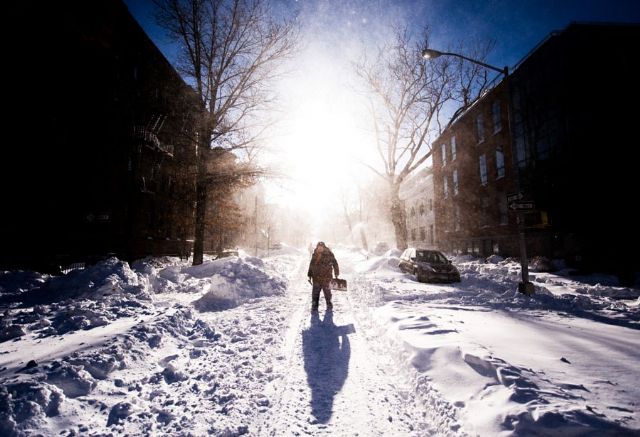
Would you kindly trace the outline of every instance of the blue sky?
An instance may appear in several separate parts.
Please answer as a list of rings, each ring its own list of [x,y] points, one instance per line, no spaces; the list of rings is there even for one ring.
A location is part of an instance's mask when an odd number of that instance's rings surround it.
[[[274,6],[283,11],[299,11],[305,35],[341,33],[348,27],[351,35],[360,35],[365,37],[376,33],[378,29],[392,21],[405,21],[410,28],[418,29],[426,24],[432,26],[434,45],[439,44],[443,46],[461,39],[495,40],[495,48],[488,58],[489,62],[497,66],[514,65],[552,31],[564,28],[572,21],[623,22],[640,23],[640,0],[406,0],[394,1],[370,0],[271,0]],[[172,50],[161,30],[154,24],[152,11],[153,5],[152,0],[124,0],[131,12],[149,35],[171,61],[173,55]]]
[[[615,0],[491,0],[483,1],[461,0],[270,0],[277,14],[296,13],[301,25],[301,50],[286,68],[291,72],[273,87],[279,95],[278,125],[264,144],[269,152],[267,162],[275,165],[288,177],[267,186],[269,200],[290,206],[296,205],[319,219],[338,204],[334,200],[354,195],[347,187],[366,186],[372,174],[362,162],[379,169],[381,164],[371,146],[375,145],[366,105],[360,102],[362,95],[355,91],[352,61],[360,59],[364,50],[370,51],[379,42],[387,42],[391,34],[390,25],[404,25],[417,37],[426,24],[432,29],[430,47],[445,50],[462,42],[494,40],[494,49],[486,61],[497,67],[512,67],[551,32],[565,28],[572,21],[623,22],[640,22],[640,0],[629,1]],[[125,0],[130,10],[151,38],[172,62],[175,58],[173,48],[153,21],[152,0]],[[319,169],[331,169],[331,184],[316,175]]]

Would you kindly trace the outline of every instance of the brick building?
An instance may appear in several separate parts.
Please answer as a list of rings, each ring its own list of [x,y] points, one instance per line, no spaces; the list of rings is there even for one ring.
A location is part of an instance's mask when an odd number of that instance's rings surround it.
[[[608,269],[628,276],[638,265],[638,235],[633,211],[637,202],[636,165],[631,152],[637,142],[637,105],[640,89],[637,85],[636,51],[640,44],[640,25],[573,23],[562,31],[553,33],[528,54],[511,72],[508,94],[503,81],[487,93],[461,116],[434,144],[434,181],[436,196],[436,225],[439,241],[446,249],[487,255],[491,253],[518,256],[515,217],[506,207],[506,194],[521,192],[526,200],[535,201],[536,209],[524,215],[529,254],[563,258],[571,264],[587,268]],[[451,138],[455,138],[456,159],[452,159]],[[506,98],[510,98],[511,110],[508,115]]]
[[[468,253],[488,255],[493,253],[510,254],[514,252],[513,242],[517,240],[517,231],[514,218],[507,209],[506,194],[514,191],[516,186],[514,167],[510,165],[512,157],[511,143],[508,124],[507,105],[504,83],[500,83],[488,94],[473,105],[434,143],[433,162],[437,239],[442,250],[457,253]]]
[[[417,172],[402,184],[400,192],[400,196],[405,205],[408,235],[408,246],[426,248],[436,248],[435,216],[434,209],[434,191],[433,176],[431,168],[426,168]]]
[[[90,261],[112,254],[128,259],[161,254],[188,255],[193,234],[193,205],[195,181],[195,111],[199,108],[194,94],[132,17],[124,4],[117,0],[98,0],[89,2],[22,2],[10,6],[5,31],[14,34],[5,53],[5,61],[11,65],[9,86],[3,103],[11,109],[5,133],[6,150],[0,172],[3,208],[0,236],[3,249],[0,253],[0,266],[53,270],[67,263]]]

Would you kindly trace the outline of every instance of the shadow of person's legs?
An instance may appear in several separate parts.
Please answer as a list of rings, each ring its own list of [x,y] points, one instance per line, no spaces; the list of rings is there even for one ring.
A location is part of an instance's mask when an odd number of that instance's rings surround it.
[[[320,323],[318,315],[312,315],[309,328],[302,333],[302,339],[305,371],[307,375],[307,381],[311,390],[311,403],[312,413],[318,423],[327,423],[330,419],[333,412],[333,404],[335,395],[340,391],[347,377],[350,355],[350,346],[347,333],[353,332],[337,326],[333,322],[333,313],[328,310]]]

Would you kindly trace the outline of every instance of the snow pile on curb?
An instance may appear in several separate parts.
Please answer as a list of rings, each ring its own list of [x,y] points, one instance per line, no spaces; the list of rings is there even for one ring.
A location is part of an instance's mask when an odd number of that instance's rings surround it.
[[[244,255],[239,257],[229,257],[216,260],[206,260],[203,264],[195,266],[188,265],[176,259],[169,259],[166,265],[160,265],[154,260],[135,263],[134,268],[145,280],[155,293],[162,293],[173,292],[202,294],[202,297],[194,302],[195,307],[201,311],[216,311],[233,308],[251,299],[262,297],[282,295],[286,290],[288,283],[282,274],[271,267],[271,263],[276,263],[278,267],[282,267],[275,261],[265,262],[260,258]]]
[[[460,256],[454,262],[461,272],[462,282],[454,284],[420,284],[413,276],[382,268],[385,259],[359,260],[352,266],[355,272],[349,296],[368,337],[392,357],[396,366],[425,404],[429,421],[442,434],[482,435],[511,434],[549,435],[559,433],[595,435],[626,435],[637,430],[638,420],[635,408],[638,389],[626,389],[640,374],[628,372],[638,356],[633,337],[640,327],[639,290],[615,286],[595,275],[589,278],[574,278],[562,271],[556,273],[532,272],[530,276],[535,285],[536,294],[530,298],[515,291],[520,278],[519,262],[494,256],[481,261],[469,256]]]
[[[208,285],[209,291],[193,304],[199,311],[217,311],[232,308],[254,298],[284,294],[289,282],[282,276],[275,272],[268,272],[261,259],[252,257],[242,258],[235,257],[228,260],[219,260],[206,263],[200,266],[191,267],[183,270],[186,274],[196,278],[210,278]]]
[[[29,333],[44,337],[104,326],[119,318],[149,312],[156,293],[195,293],[204,295],[193,304],[201,311],[215,311],[232,308],[254,298],[282,295],[289,284],[282,274],[275,271],[258,258],[247,256],[210,260],[198,266],[192,266],[177,258],[168,257],[144,259],[133,264],[133,269],[125,262],[112,257],[86,269],[73,271],[64,276],[54,277],[33,272],[5,272],[0,275],[0,285],[2,292],[0,303],[12,308],[0,322],[0,342],[17,339]]]
[[[387,256],[374,257],[356,266],[355,271],[358,273],[366,273],[378,271],[389,271],[400,272],[398,266],[400,259],[396,256],[391,255]]]
[[[0,298],[0,304],[14,309],[7,311],[0,324],[0,342],[18,338],[31,332],[42,338],[54,335],[59,335],[78,330],[86,330],[105,325],[118,318],[132,316],[151,307],[152,296],[148,281],[134,272],[127,263],[111,257],[85,269],[73,271],[63,276],[42,275],[34,272],[18,274],[5,273],[1,277],[5,285],[5,290],[11,289]],[[21,285],[17,286],[19,278],[26,277],[30,279]]]
[[[521,280],[519,264],[512,260],[501,260],[497,257],[490,262],[484,262],[473,259],[469,261],[459,261],[455,263],[461,274],[461,284],[438,284],[420,285],[412,276],[399,273],[396,258],[377,257],[358,263],[354,268],[363,289],[367,290],[366,294],[359,297],[369,305],[383,306],[386,302],[401,300],[406,301],[429,302],[444,304],[460,304],[507,310],[519,309],[564,312],[580,316],[604,317],[608,323],[640,327],[640,290],[631,288],[581,282],[560,274],[546,273],[530,273],[530,279],[535,285],[535,294],[529,297],[517,292],[517,284]],[[468,255],[455,258],[461,260],[471,259]]]
[[[161,381],[170,384],[187,380],[196,375],[188,375],[172,358],[160,363],[160,367],[149,358],[166,344],[190,346],[189,355],[194,358],[206,354],[200,349],[209,347],[221,337],[208,323],[194,316],[193,310],[177,307],[151,324],[140,323],[123,335],[116,337],[97,349],[76,352],[42,365],[35,363],[15,374],[6,376],[0,389],[0,435],[18,435],[34,431],[56,434],[47,418],[58,416],[63,405],[67,414],[74,413],[81,416],[89,396],[98,396],[125,389],[121,394],[129,393],[135,398],[150,392],[149,387]],[[129,418],[128,410],[121,401],[110,410],[96,405],[100,411],[89,418],[94,424],[84,423],[90,428],[117,425],[124,421],[135,422],[138,428],[146,419],[144,415]],[[141,377],[130,373],[131,383],[124,377],[111,381],[109,377],[116,372],[141,366],[146,370]],[[142,400],[135,399],[128,405],[140,404]]]
[[[24,304],[34,304],[58,302],[70,299],[98,299],[117,294],[126,294],[135,296],[141,299],[151,300],[148,285],[129,267],[128,263],[113,257],[82,270],[75,270],[63,276],[52,276],[35,272],[4,272],[0,274],[0,292],[3,296],[2,302],[20,302]]]

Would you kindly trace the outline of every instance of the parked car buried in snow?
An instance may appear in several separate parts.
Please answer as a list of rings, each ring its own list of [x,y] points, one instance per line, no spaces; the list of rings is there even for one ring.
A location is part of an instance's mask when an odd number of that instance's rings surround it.
[[[440,251],[415,248],[408,248],[402,253],[398,267],[406,273],[415,274],[418,282],[460,282],[460,274],[457,268]]]
[[[237,258],[239,255],[239,251],[236,249],[225,249],[215,254],[213,259],[219,259],[223,258],[236,256]]]
[[[377,242],[377,243],[373,251],[374,255],[382,255],[389,250],[390,250],[388,243],[384,242]]]

